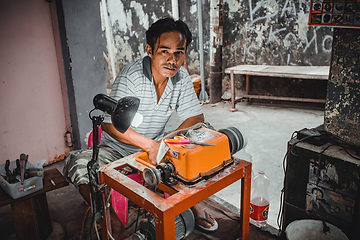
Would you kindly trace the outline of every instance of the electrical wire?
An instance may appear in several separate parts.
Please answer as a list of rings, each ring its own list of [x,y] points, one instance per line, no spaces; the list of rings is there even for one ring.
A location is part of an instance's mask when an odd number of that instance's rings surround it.
[[[90,228],[89,235],[91,240],[92,238],[91,230],[93,226],[94,227],[97,237],[98,240],[102,239],[100,238],[97,226],[97,224],[94,218],[94,214],[92,214],[92,219],[90,224]],[[85,216],[83,220],[83,226],[85,225],[85,221],[88,213],[90,209],[92,209],[91,205],[87,210]],[[111,194],[110,192],[107,197],[105,202],[105,206],[107,206],[110,200]],[[108,236],[112,239],[114,239],[109,230],[107,229],[105,230],[108,232]],[[105,186],[103,186],[98,190],[100,190]],[[90,202],[92,202],[91,200]]]
[[[112,193],[110,190],[110,195],[109,193],[105,202],[105,207],[108,206],[110,200],[111,194]],[[113,240],[115,240],[111,233],[110,233],[109,229],[106,229],[107,233],[108,231],[108,236]],[[104,210],[105,212],[105,209]]]
[[[126,228],[127,230],[132,227],[133,224],[136,223],[134,233],[137,231],[138,224],[141,213],[141,208],[139,205],[138,210],[137,219],[130,224],[131,225]],[[148,231],[150,229],[148,229],[151,223],[151,218],[154,217],[150,214],[149,214],[147,223],[145,231],[145,237],[147,237]],[[155,194],[157,190],[157,186],[155,186],[153,190],[153,191]],[[145,182],[143,182],[143,187],[145,184]],[[146,212],[145,215],[146,217]]]
[[[147,240],[148,234],[150,235],[152,234],[149,234],[149,227],[151,223],[151,218],[153,218],[153,216],[149,214],[148,219],[147,226],[146,224],[145,236]]]
[[[93,228],[95,220],[95,215],[94,211],[93,200],[92,201],[93,194],[90,194],[90,207],[92,211],[92,213],[89,231],[90,240],[92,240],[92,238],[91,229]],[[90,187],[91,189],[91,186]]]
[[[111,234],[109,230],[107,230],[108,234],[108,236],[109,236],[111,240],[115,240],[115,239]]]
[[[282,230],[284,218],[283,220],[284,203],[283,202],[285,194],[286,188],[285,190],[286,176],[286,160],[291,150],[289,147],[283,159],[283,168],[284,176],[283,187],[281,190],[280,201],[279,214],[278,212],[277,222],[279,229],[280,236],[283,231]],[[297,132],[294,132],[291,137],[289,141],[293,140],[295,137],[295,133]]]
[[[359,156],[360,154],[360,147],[353,146],[349,146],[346,142],[342,140],[338,137],[334,135],[328,136],[328,138],[333,142],[341,142],[337,144],[334,144],[342,148],[348,155],[357,160],[360,160],[360,158],[353,155],[347,150],[349,149],[354,150]],[[348,147],[345,147],[346,146]]]
[[[100,238],[99,233],[97,228],[97,224],[95,222],[94,226],[96,234],[98,240],[100,240]]]
[[[135,223],[139,220],[137,219],[136,218],[133,222],[126,227],[126,230],[130,229],[134,224]],[[140,208],[139,206],[139,210],[140,212]],[[141,211],[140,214],[141,216]]]
[[[139,205],[138,210],[138,212],[136,222],[135,220],[136,223],[134,233],[137,231],[138,221],[139,221],[140,211],[141,207]]]
[[[81,229],[81,233],[82,235],[85,227],[85,223],[89,212],[91,208],[90,206],[89,206],[86,211],[84,216],[83,221],[81,227],[82,225]]]
[[[299,155],[294,152],[294,149],[297,144],[303,142],[307,142],[305,141],[312,138],[316,136],[307,136],[303,138],[300,139],[291,146],[291,154],[295,156],[308,157],[310,157],[316,155],[320,155],[322,154],[331,147],[336,146],[340,147],[341,148],[351,157],[357,160],[360,160],[360,158],[355,156],[349,152],[348,148],[349,149],[355,150],[356,152],[360,151],[359,147],[355,147],[345,146],[347,143],[341,140],[340,138],[333,136],[330,137],[326,132],[322,131],[318,131],[321,135],[327,139],[330,144],[323,149],[322,151],[318,153],[305,155],[306,154]],[[292,134],[294,135],[294,133],[298,134],[298,131],[296,131]]]
[[[342,147],[343,150],[350,156],[355,159],[360,160],[360,158],[354,156],[349,152],[348,151],[346,148]]]
[[[314,136],[308,136],[299,140],[290,146],[289,146],[285,155],[283,159],[283,170],[284,174],[283,187],[281,190],[280,199],[280,204],[279,211],[277,219],[277,224],[279,228],[279,234],[280,236],[283,232],[284,216],[283,218],[284,208],[284,198],[286,194],[286,190],[285,186],[286,182],[286,158],[287,160],[289,154],[291,154],[295,156],[299,156],[294,152],[294,148],[297,144],[306,140]],[[293,140],[297,137],[298,131],[294,131],[296,132],[293,132],[289,141],[289,142]],[[326,151],[327,147],[322,152]],[[314,155],[310,155],[308,156],[312,156]],[[300,155],[303,156],[305,155]]]
[[[222,165],[220,165],[214,168],[209,171],[202,174],[199,174],[198,177],[194,178],[195,179],[189,180],[185,179],[185,178],[178,174],[173,174],[172,177],[176,180],[187,186],[195,185],[197,183],[204,180],[207,180],[215,176],[226,169],[226,168],[230,166],[234,163],[234,159],[232,156],[229,160],[225,160]]]
[[[150,230],[148,230],[151,223],[151,218],[152,218],[154,217],[150,214],[149,213],[148,220],[146,227],[145,234],[146,239],[147,239],[148,231]],[[155,192],[156,194],[157,186],[155,186],[154,190],[154,194]]]

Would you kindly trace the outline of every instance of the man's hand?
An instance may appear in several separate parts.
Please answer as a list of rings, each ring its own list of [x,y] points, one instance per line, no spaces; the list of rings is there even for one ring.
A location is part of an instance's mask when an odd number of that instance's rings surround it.
[[[159,143],[153,140],[151,140],[151,146],[145,150],[144,148],[144,150],[148,153],[149,161],[151,164],[156,166],[157,165],[157,161],[156,160],[160,145]]]
[[[106,123],[102,123],[101,126],[102,130],[109,134],[112,137],[118,141],[140,148],[148,153],[149,158],[149,162],[154,165],[157,165],[156,159],[158,151],[160,146],[157,142],[142,135],[130,128],[124,133],[120,133],[120,132],[116,130],[113,124]]]

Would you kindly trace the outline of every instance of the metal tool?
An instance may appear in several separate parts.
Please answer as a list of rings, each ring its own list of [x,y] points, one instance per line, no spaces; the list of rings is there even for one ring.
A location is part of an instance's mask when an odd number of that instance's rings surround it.
[[[216,144],[202,142],[196,141],[192,141],[187,138],[183,136],[175,136],[174,139],[164,139],[165,143],[172,144],[192,144],[208,146],[216,146]]]
[[[25,183],[24,182],[25,173],[26,169],[27,159],[28,161],[28,155],[27,155],[23,153],[21,154],[20,155],[20,162],[19,160],[20,168],[20,176],[21,184]]]
[[[26,179],[33,177],[39,177],[43,176],[45,170],[31,167],[31,163],[28,169],[26,166],[27,166],[28,159],[28,155],[27,155],[23,153],[20,155],[20,159],[16,159],[16,167],[12,172],[11,168],[10,170],[11,164],[10,160],[6,160],[4,167],[5,167],[5,175],[3,175],[7,182],[11,184],[18,182],[21,182],[22,185]]]
[[[10,160],[6,160],[5,167],[6,176],[6,180],[10,183],[15,183],[16,181],[16,179],[15,170],[13,174],[9,168],[10,166]]]
[[[9,168],[10,164],[10,160],[6,160],[5,167],[5,171],[7,176],[10,177],[8,176],[13,174],[12,173]]]
[[[43,176],[44,172],[44,170],[42,169],[26,169],[25,172],[25,179],[33,177],[39,177]]]
[[[18,159],[16,159],[16,167],[13,172],[14,175],[17,176],[15,175],[20,175],[20,160]]]

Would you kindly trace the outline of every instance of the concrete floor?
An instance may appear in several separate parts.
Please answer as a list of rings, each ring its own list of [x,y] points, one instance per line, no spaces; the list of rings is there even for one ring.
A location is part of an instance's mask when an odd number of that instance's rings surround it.
[[[290,138],[293,132],[305,128],[311,128],[323,124],[323,110],[313,110],[309,109],[247,103],[243,102],[236,105],[238,112],[229,112],[230,104],[225,102],[213,105],[209,104],[202,105],[204,112],[206,121],[212,124],[217,130],[231,126],[238,128],[247,139],[247,144],[245,148],[238,152],[235,156],[253,163],[253,173],[264,169],[271,182],[269,191],[270,205],[270,209],[268,223],[276,229],[278,228],[276,222],[280,200],[280,192],[283,185],[283,174],[282,163],[286,150],[287,142]],[[63,228],[50,239],[79,239],[79,233],[82,227],[87,207],[77,190],[71,184],[69,186],[47,193],[48,204],[52,221],[59,223]],[[5,206],[0,208],[0,239],[15,239],[10,206]],[[239,185],[235,183],[217,193],[216,196],[238,208],[239,206]],[[178,126],[179,122],[177,118],[173,117],[167,126],[167,130],[174,129]],[[63,161],[46,167],[62,169]],[[256,239],[272,239],[271,237],[263,235],[257,235]],[[60,232],[64,229],[64,235]]]

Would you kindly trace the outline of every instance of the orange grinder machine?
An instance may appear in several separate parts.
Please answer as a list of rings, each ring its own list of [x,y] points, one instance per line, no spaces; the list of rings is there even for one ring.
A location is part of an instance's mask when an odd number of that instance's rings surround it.
[[[156,186],[161,182],[167,185],[173,185],[179,182],[185,185],[190,186],[202,181],[210,178],[221,172],[234,162],[232,155],[242,149],[245,145],[245,139],[239,130],[234,127],[230,127],[216,131],[201,124],[189,129],[180,130],[172,133],[164,137],[162,145],[166,144],[167,151],[159,164],[155,167],[149,164],[147,153],[143,152],[136,154],[135,159],[139,162],[149,166],[143,170],[143,177],[148,186]]]

